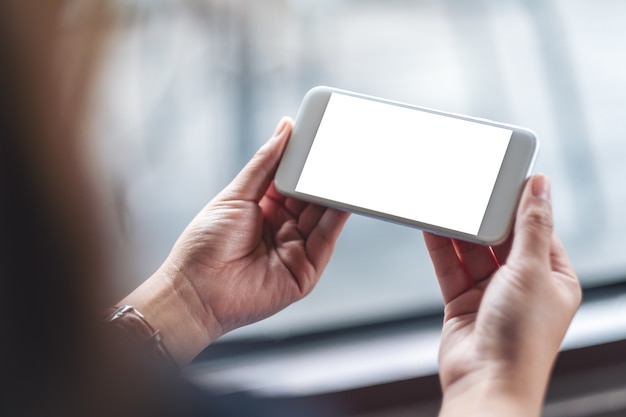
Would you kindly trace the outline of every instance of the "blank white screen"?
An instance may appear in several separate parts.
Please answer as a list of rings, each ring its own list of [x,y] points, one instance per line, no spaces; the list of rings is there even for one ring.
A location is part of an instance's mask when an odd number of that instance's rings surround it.
[[[296,187],[296,191],[359,207],[467,233],[477,235],[512,134],[512,130],[462,120],[342,94],[332,93]]]

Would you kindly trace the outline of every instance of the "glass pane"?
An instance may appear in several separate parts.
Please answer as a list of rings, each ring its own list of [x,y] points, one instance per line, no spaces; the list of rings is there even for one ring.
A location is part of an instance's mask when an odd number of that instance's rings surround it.
[[[230,180],[269,135],[282,114],[295,117],[302,95],[314,85],[328,85],[414,104],[521,125],[535,130],[542,144],[536,170],[548,173],[553,179],[556,227],[587,287],[626,277],[626,216],[622,215],[626,200],[626,122],[626,76],[623,69],[626,62],[626,3],[620,0],[504,0],[336,1],[188,1],[170,2],[119,2],[119,16],[103,65],[102,77],[97,96],[93,138],[112,173],[131,251],[136,278],[122,285],[126,290],[149,275],[165,257],[182,228],[205,203]],[[272,337],[405,316],[440,308],[440,295],[419,231],[352,215],[322,281],[310,297],[270,319],[238,331],[229,337],[268,336]]]

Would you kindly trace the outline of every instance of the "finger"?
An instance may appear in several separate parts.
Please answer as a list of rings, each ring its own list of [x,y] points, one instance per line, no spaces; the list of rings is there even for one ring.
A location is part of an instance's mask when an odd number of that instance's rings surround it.
[[[423,232],[424,240],[433,264],[445,304],[447,303],[466,291],[473,283],[461,262],[451,239],[427,232]]]
[[[307,207],[308,203],[302,201],[294,198],[287,198],[285,202],[285,206],[290,213],[296,217],[300,216],[303,210]]]
[[[557,235],[554,232],[552,236],[552,241],[550,255],[551,266],[553,271],[557,271],[561,273],[566,276],[572,277],[573,279],[577,280],[577,275],[573,266],[567,254],[565,249]]]
[[[322,216],[323,216],[327,209],[325,207],[314,204],[308,204],[302,211],[298,219],[298,228],[302,234],[306,238],[318,225]]]
[[[509,261],[526,260],[535,259],[544,262],[549,262],[551,242],[553,231],[553,223],[550,192],[550,183],[547,176],[540,174],[531,178],[527,183],[523,192],[518,211],[514,231],[515,235],[512,246]]]
[[[293,126],[293,122],[290,118],[284,117],[279,123],[273,135],[256,153],[224,191],[226,198],[233,199],[247,200],[258,202],[263,196],[272,182],[280,159],[284,150],[287,140],[291,133]]]
[[[566,253],[565,249],[556,234],[553,233],[552,238],[551,252],[550,257],[552,270],[556,272],[553,276],[560,280],[563,285],[559,287],[565,290],[566,294],[569,296],[573,306],[578,307],[582,300],[582,291],[581,284],[574,268]],[[575,309],[571,312],[574,313]]]
[[[453,240],[456,251],[470,278],[475,282],[479,282],[489,277],[499,266],[490,247],[473,243],[463,241]]]
[[[275,187],[275,183],[271,182],[267,190],[266,191],[265,196],[272,199],[273,200],[282,204],[287,198],[287,197],[278,192]]]
[[[272,200],[282,205],[292,216],[297,218],[301,213],[307,205],[307,203],[300,200],[284,196],[277,191],[273,182],[272,182],[264,197],[270,198]]]
[[[349,217],[349,213],[340,211],[335,209],[327,208],[322,214],[317,223],[310,233],[306,241],[306,249],[310,260],[316,271],[320,274],[327,264],[332,254],[338,237],[346,222]]]

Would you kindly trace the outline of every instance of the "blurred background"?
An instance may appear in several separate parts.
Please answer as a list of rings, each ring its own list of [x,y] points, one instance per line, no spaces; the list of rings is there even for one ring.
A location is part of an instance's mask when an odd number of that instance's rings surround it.
[[[149,276],[165,258],[178,235],[199,209],[227,184],[271,133],[282,115],[296,116],[301,98],[311,86],[327,85],[418,105],[525,126],[535,131],[542,145],[535,170],[548,173],[553,179],[556,226],[587,289],[626,279],[626,72],[626,3],[622,0],[183,0],[115,0],[116,22],[106,49],[94,103],[95,115],[91,136],[115,186],[117,207],[123,221],[120,250],[134,267],[120,278],[119,293],[125,293]],[[272,318],[229,334],[224,341],[265,338],[274,339],[437,313],[441,310],[440,293],[419,231],[352,215],[320,284],[309,297]]]

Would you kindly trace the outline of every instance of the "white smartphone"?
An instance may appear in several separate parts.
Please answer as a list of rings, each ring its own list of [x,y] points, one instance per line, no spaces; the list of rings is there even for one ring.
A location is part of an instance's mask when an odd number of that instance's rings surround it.
[[[490,245],[501,243],[508,235],[525,181],[529,175],[538,150],[538,142],[534,133],[527,129],[466,116],[448,113],[327,87],[315,87],[306,94],[299,110],[292,135],[275,176],[275,186],[280,193],[302,200],[412,226],[449,237]]]

